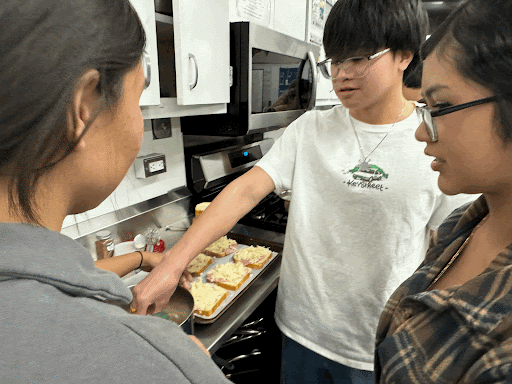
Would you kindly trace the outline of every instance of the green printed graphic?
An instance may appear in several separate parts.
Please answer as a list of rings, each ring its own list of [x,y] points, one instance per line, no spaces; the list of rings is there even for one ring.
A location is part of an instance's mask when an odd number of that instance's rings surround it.
[[[363,162],[348,171],[351,172],[354,179],[358,179],[370,182],[377,180],[381,180],[383,178],[387,179],[389,175],[384,172],[381,168],[376,165],[371,164]]]

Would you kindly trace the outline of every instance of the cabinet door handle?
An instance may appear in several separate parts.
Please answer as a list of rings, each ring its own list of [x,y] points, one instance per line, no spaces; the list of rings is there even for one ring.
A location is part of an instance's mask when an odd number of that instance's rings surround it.
[[[195,75],[194,80],[191,84],[190,82],[190,90],[193,90],[196,86],[198,82],[198,69],[197,60],[195,56],[191,53],[189,53],[189,62],[191,58],[192,59],[194,64],[195,70]]]
[[[143,64],[145,79],[145,83],[144,85],[145,89],[148,88],[151,82],[151,63],[150,56],[146,50],[147,49],[144,49],[143,54]]]

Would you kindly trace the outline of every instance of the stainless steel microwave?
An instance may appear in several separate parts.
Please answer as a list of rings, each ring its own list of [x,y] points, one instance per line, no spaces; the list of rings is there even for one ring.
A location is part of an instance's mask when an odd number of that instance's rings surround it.
[[[230,24],[230,61],[233,72],[233,78],[230,90],[230,100],[226,114],[181,117],[181,126],[183,133],[189,135],[232,136],[240,136],[277,129],[286,126],[306,111],[315,107],[317,80],[316,59],[319,55],[320,47],[277,32],[250,22],[235,22]]]

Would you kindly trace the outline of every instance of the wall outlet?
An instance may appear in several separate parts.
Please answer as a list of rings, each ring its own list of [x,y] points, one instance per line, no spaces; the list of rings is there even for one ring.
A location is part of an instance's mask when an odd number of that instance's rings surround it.
[[[135,174],[137,178],[142,179],[166,172],[167,171],[166,167],[165,154],[151,154],[145,156],[137,157],[134,162]]]

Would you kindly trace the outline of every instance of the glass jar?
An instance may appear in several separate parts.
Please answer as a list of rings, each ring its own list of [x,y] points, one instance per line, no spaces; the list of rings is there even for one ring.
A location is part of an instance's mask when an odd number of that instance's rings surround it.
[[[114,253],[114,249],[115,247],[113,237],[110,231],[106,230],[96,232],[96,248],[97,260],[113,257]]]

